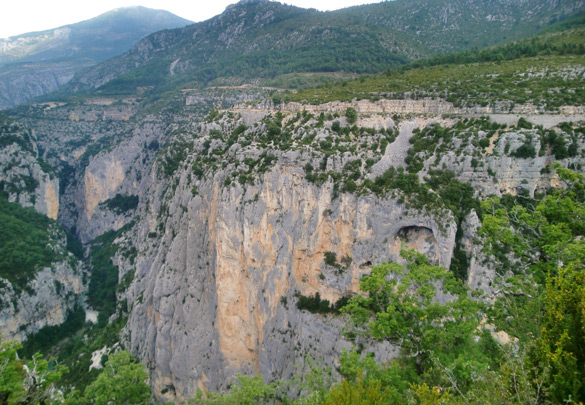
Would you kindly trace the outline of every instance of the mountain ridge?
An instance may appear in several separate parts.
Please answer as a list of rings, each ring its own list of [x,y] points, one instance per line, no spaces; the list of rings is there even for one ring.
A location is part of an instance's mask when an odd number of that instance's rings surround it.
[[[0,40],[0,109],[17,105],[25,102],[31,98],[53,92],[71,79],[76,72],[126,51],[147,34],[167,28],[174,28],[191,22],[163,10],[154,10],[143,7],[127,7],[113,10],[91,19],[49,30],[27,33]]]
[[[268,77],[291,72],[324,72],[341,71],[355,73],[376,73],[412,60],[444,53],[491,45],[531,35],[557,21],[585,9],[585,1],[577,0],[561,3],[545,0],[529,4],[518,1],[478,2],[459,1],[455,3],[443,1],[429,3],[424,0],[409,2],[398,0],[354,7],[330,12],[322,12],[312,9],[303,9],[274,2],[240,2],[229,7],[221,14],[209,20],[176,30],[169,30],[148,36],[127,53],[107,61],[77,76],[66,89],[72,92],[86,91],[105,85],[110,91],[133,92],[138,87],[158,86],[180,88],[181,84],[194,83],[205,84],[224,77]]]
[[[60,60],[62,58],[69,58],[74,55],[80,58],[89,58],[98,62],[117,55],[128,49],[137,41],[147,34],[166,28],[172,28],[193,23],[164,10],[157,10],[139,6],[133,6],[114,9],[92,18],[75,23],[65,25],[51,29],[20,34],[8,38],[0,39],[0,66],[12,62],[34,62]],[[103,43],[102,49],[96,46],[98,42]],[[129,28],[128,24],[135,24],[134,29]],[[90,49],[84,49],[82,45],[86,47],[90,44]]]

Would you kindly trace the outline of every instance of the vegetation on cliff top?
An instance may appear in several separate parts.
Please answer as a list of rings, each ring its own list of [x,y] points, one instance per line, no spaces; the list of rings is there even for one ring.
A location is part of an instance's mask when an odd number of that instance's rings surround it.
[[[494,106],[503,104],[509,108],[516,104],[530,103],[545,110],[555,110],[564,105],[585,105],[585,96],[582,73],[585,66],[585,29],[577,28],[485,50],[476,50],[419,61],[398,69],[391,69],[384,75],[361,78],[357,80],[326,84],[316,88],[285,96],[284,101],[297,101],[318,104],[331,101],[361,99],[377,100],[381,98],[398,99],[443,98],[458,107]]]

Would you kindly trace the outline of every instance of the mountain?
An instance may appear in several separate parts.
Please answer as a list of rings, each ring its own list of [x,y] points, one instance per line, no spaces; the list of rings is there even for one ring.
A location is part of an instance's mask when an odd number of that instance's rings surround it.
[[[146,35],[156,31],[184,26],[192,22],[162,10],[155,10],[142,7],[130,7],[113,10],[92,19],[50,30],[24,34],[0,40],[0,109],[19,104],[33,97],[54,91],[69,80],[80,70],[125,52]]]
[[[408,61],[438,54],[491,45],[535,34],[553,24],[585,9],[585,0],[558,1],[540,0],[531,2],[517,1],[409,1],[399,0],[329,12],[302,9],[265,0],[241,1],[227,9],[224,13],[207,21],[179,29],[155,33],[147,37],[129,52],[97,66],[74,79],[68,87],[69,91],[81,91],[99,87],[109,82],[103,91],[132,93],[139,87],[146,88],[157,86],[157,93],[166,88],[188,87],[211,82],[220,78],[247,80],[260,77],[270,77],[293,72],[325,72],[372,73],[403,64]]]
[[[86,58],[98,62],[105,60],[129,50],[134,44],[145,36],[156,31],[184,26],[193,23],[164,10],[156,10],[143,7],[128,7],[113,10],[91,19],[49,30],[24,34],[0,40],[0,66],[12,62],[40,62]]]

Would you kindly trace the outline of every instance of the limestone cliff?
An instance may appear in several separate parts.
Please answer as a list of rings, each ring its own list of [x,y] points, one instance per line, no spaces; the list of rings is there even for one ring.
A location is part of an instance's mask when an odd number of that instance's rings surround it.
[[[25,291],[17,292],[7,280],[0,279],[0,294],[2,298],[0,302],[0,332],[2,341],[13,340],[24,341],[29,333],[38,332],[42,327],[59,325],[65,321],[68,313],[75,305],[80,303],[80,297],[86,287],[80,262],[72,257],[70,259],[54,263],[49,267],[44,268],[38,272]]]
[[[367,272],[370,265],[398,259],[401,233],[408,234],[410,247],[427,244],[439,263],[449,266],[454,243],[456,227],[454,221],[444,217],[440,219],[411,210],[394,199],[342,194],[333,200],[333,182],[317,187],[307,183],[302,168],[288,163],[299,157],[291,153],[282,155],[280,162],[253,185],[224,187],[225,173],[221,172],[199,184],[197,195],[192,196],[190,175],[184,172],[175,191],[150,201],[149,213],[137,231],[139,256],[136,263],[136,280],[129,293],[129,301],[134,302],[128,326],[128,345],[151,367],[153,384],[157,392],[168,392],[167,399],[189,397],[200,387],[219,389],[236,373],[260,373],[270,379],[290,376],[306,354],[323,359],[327,364],[335,365],[340,348],[350,346],[340,332],[343,321],[303,312],[296,308],[296,293],[313,296],[317,293],[332,302],[358,291],[360,276]],[[326,252],[335,252],[338,258],[351,258],[343,268],[326,265],[324,259]],[[162,219],[159,213],[165,209],[169,211]],[[153,186],[155,196],[162,191]]]
[[[396,119],[384,113],[360,114],[356,128],[350,129],[344,116],[319,118],[307,113],[272,114],[267,110],[253,115],[228,113],[214,122],[197,121],[181,127],[149,175],[148,187],[139,191],[144,201],[140,220],[126,238],[139,252],[134,264],[118,256],[121,269],[135,270],[135,279],[124,297],[132,304],[124,343],[150,368],[153,387],[159,398],[166,400],[190,398],[198,388],[215,390],[224,387],[236,373],[262,374],[268,380],[290,376],[306,354],[323,360],[325,364],[337,365],[339,349],[350,345],[341,332],[343,320],[331,315],[313,314],[297,308],[298,295],[319,296],[332,302],[359,291],[359,279],[374,265],[397,259],[402,246],[421,250],[437,263],[449,267],[456,246],[465,251],[469,261],[466,283],[489,293],[495,275],[476,240],[480,223],[474,210],[459,225],[452,212],[435,199],[436,208],[417,208],[416,202],[399,190],[378,194],[358,188],[391,170],[405,168],[412,137],[429,127],[456,128],[460,118],[422,117]],[[473,185],[479,198],[502,193],[534,192],[555,185],[554,177],[544,171],[553,158],[544,144],[541,157],[521,159],[509,155],[539,131],[508,127],[491,136],[487,149],[470,142],[469,136],[481,133],[472,125],[486,125],[484,120],[472,121],[471,127],[460,132],[445,146],[447,151],[424,154],[418,177],[422,179],[436,167],[456,173],[457,178]],[[282,138],[290,137],[292,146],[267,136],[275,120],[281,123]],[[371,348],[381,359],[393,355],[394,347]],[[177,167],[168,165],[178,153],[181,157]],[[353,178],[360,193],[348,187]],[[455,237],[460,225],[463,238]],[[336,263],[326,258],[334,252]]]
[[[0,131],[0,181],[1,189],[7,193],[9,201],[17,202],[24,206],[32,206],[39,212],[53,219],[57,219],[59,208],[59,182],[56,172],[45,162],[39,158],[35,133],[21,124],[8,120],[2,120]]]
[[[132,101],[126,101],[120,109],[112,104],[52,108],[31,125],[39,134],[48,159],[69,164],[76,169],[65,188],[58,218],[86,243],[105,232],[128,224],[130,228],[113,242],[122,248],[112,259],[119,268],[119,281],[133,273],[133,281],[118,293],[119,302],[128,305],[129,318],[121,342],[148,366],[155,395],[160,400],[189,399],[197,389],[222,389],[239,373],[261,374],[268,380],[287,377],[302,369],[304,356],[310,355],[336,367],[341,349],[352,345],[343,336],[344,319],[338,315],[315,314],[296,307],[300,296],[318,296],[332,303],[359,291],[359,279],[372,265],[398,259],[403,245],[424,252],[436,263],[449,267],[457,250],[469,260],[463,276],[469,286],[491,294],[495,274],[477,239],[481,222],[475,209],[444,200],[441,187],[429,187],[431,177],[440,182],[454,180],[472,185],[475,199],[507,193],[532,195],[559,183],[547,167],[556,159],[575,168],[582,163],[583,140],[561,123],[569,119],[561,114],[521,116],[543,126],[520,126],[516,114],[493,115],[491,120],[476,117],[476,110],[444,117],[443,104],[412,104],[412,111],[402,112],[403,101],[275,108],[271,105],[242,106],[205,118],[188,110],[168,116],[133,117]],[[396,347],[362,342],[382,360],[396,355]],[[116,198],[136,197],[136,205],[124,213],[111,207]],[[349,106],[358,111],[357,121],[349,123],[345,113]],[[551,146],[552,130],[566,149]],[[61,156],[51,152],[49,144],[61,144]]]

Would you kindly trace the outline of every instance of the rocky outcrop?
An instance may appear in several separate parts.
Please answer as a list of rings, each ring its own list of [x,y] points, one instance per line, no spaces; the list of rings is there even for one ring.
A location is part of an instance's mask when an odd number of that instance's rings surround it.
[[[3,341],[14,340],[22,341],[31,333],[38,332],[42,327],[59,325],[65,321],[69,311],[80,302],[80,296],[86,289],[81,264],[71,256],[69,259],[54,263],[49,267],[40,270],[29,284],[26,290],[17,293],[8,281],[0,279],[0,334]]]
[[[418,99],[383,99],[376,101],[365,100],[354,100],[350,102],[336,101],[320,104],[307,104],[294,102],[275,104],[270,100],[266,100],[260,103],[238,104],[233,108],[238,111],[259,111],[266,110],[270,111],[299,112],[306,111],[314,113],[324,112],[345,114],[347,108],[353,108],[358,112],[364,114],[418,114],[441,115],[446,114],[469,115],[504,114],[535,115],[550,113],[543,107],[539,107],[529,104],[516,104],[509,102],[498,102],[493,105],[465,107],[457,107],[452,103],[439,98],[422,98]],[[577,116],[577,120],[582,119],[585,114],[585,106],[560,106],[557,113],[564,116]],[[186,103],[189,105],[189,98]]]
[[[8,195],[9,202],[16,202],[26,207],[33,207],[39,212],[53,219],[57,219],[59,208],[59,180],[55,171],[45,162],[39,159],[35,133],[15,122],[4,121],[0,134],[0,186]]]

